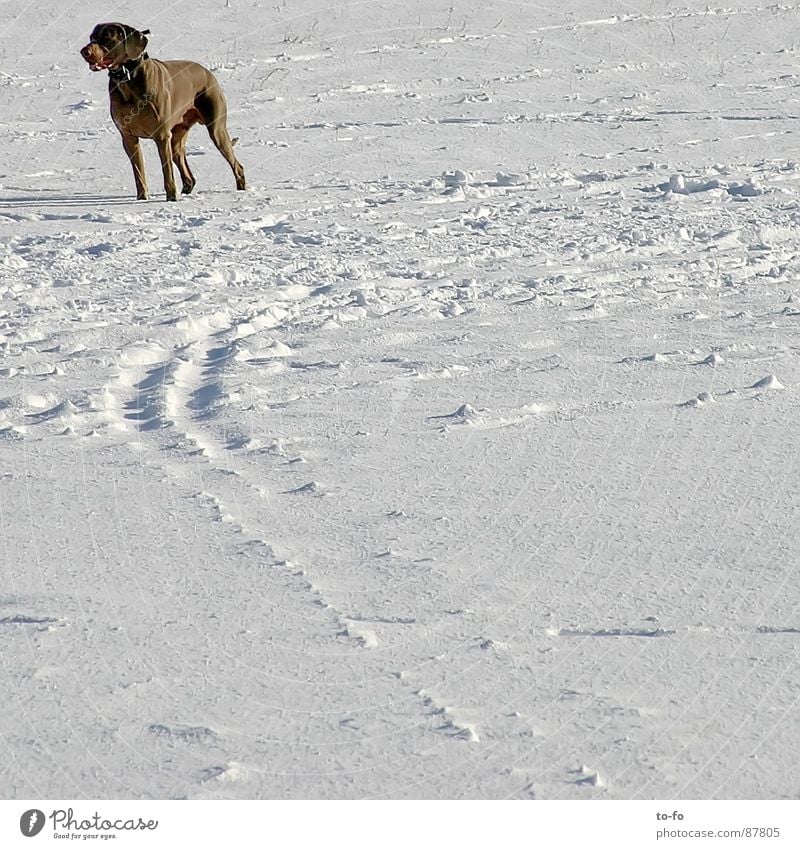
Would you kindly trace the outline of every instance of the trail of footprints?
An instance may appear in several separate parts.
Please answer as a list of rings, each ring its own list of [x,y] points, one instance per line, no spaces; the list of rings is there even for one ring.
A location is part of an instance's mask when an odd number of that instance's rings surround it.
[[[208,415],[210,406],[225,395],[224,373],[236,350],[237,323],[229,322],[228,326],[212,330],[173,353],[171,357],[149,366],[143,379],[135,383],[123,378],[102,391],[105,412],[114,411],[148,437],[156,436],[156,443],[178,447],[185,455],[196,458],[196,463],[169,461],[163,466],[196,490],[196,497],[212,509],[217,520],[235,526],[246,544],[258,546],[275,567],[283,571],[292,590],[305,596],[308,602],[329,612],[331,632],[366,650],[380,648],[380,639],[373,627],[333,605],[298,565],[277,559],[268,541],[247,525],[237,505],[262,499],[262,489],[248,481],[242,470],[236,468],[230,451],[212,438],[210,429],[198,428],[196,420]],[[412,685],[413,676],[397,673],[397,679],[413,693],[428,716],[435,717],[433,732],[472,744],[481,743],[481,731],[477,724],[462,717],[459,710],[436,696],[428,688]],[[669,639],[677,633],[675,629],[648,624],[629,626],[564,627],[546,630],[549,637],[569,639]],[[495,421],[486,421],[486,410],[477,410],[466,403],[453,412],[430,417],[444,426],[504,426],[543,412],[538,409],[515,419],[494,416]],[[174,728],[156,722],[148,728],[155,736],[189,743],[217,735],[207,729]],[[199,782],[240,780],[246,773],[234,762],[207,768],[199,778]],[[582,766],[572,782],[579,786],[604,788],[605,777]],[[756,393],[783,389],[775,375],[769,375],[744,388]],[[754,632],[759,635],[796,635],[797,628],[779,625],[758,625]],[[714,402],[709,393],[702,393],[696,398],[679,406],[696,406]],[[694,364],[716,366],[720,360],[712,355]],[[120,403],[112,400],[121,390],[128,393],[128,399]],[[659,363],[655,355],[638,361]]]
[[[111,397],[122,388],[133,394],[128,400],[114,406],[142,432],[161,444],[179,448],[196,463],[151,460],[196,489],[195,497],[211,510],[216,520],[235,527],[248,547],[257,546],[273,567],[282,571],[288,586],[305,597],[308,603],[328,611],[331,633],[362,649],[377,649],[382,644],[370,621],[351,615],[335,606],[313,582],[299,564],[277,558],[269,542],[244,521],[237,506],[252,500],[262,501],[262,489],[247,481],[243,472],[232,466],[230,452],[193,424],[192,399],[215,397],[223,393],[222,380],[232,349],[225,337],[236,336],[236,323],[231,323],[227,328],[219,329],[175,352],[175,357],[150,366],[144,379],[130,386],[106,387]],[[459,712],[423,688],[418,688],[401,672],[394,677],[416,697],[426,714],[439,720],[433,727],[437,733],[472,743],[481,741],[477,725],[460,718]],[[187,743],[216,739],[216,733],[205,728],[172,727],[155,722],[148,730],[160,738]],[[239,764],[230,763],[222,767],[210,767],[200,778],[200,782],[240,780],[245,774]],[[416,619],[391,619],[392,624],[416,625]],[[203,417],[205,410],[197,404],[194,415]],[[214,483],[216,492],[208,491]],[[225,491],[225,497],[215,493]]]

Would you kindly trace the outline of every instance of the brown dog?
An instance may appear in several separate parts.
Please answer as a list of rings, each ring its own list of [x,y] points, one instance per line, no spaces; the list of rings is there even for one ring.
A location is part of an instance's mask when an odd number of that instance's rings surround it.
[[[122,135],[123,146],[132,165],[138,200],[148,198],[143,158],[139,142],[140,137],[155,140],[161,161],[167,200],[178,200],[173,168],[173,161],[181,174],[183,194],[190,194],[196,182],[186,160],[186,138],[189,128],[197,122],[206,125],[212,141],[232,168],[238,190],[245,189],[244,169],[233,153],[233,144],[226,126],[227,110],[223,93],[214,75],[204,67],[191,61],[162,61],[149,58],[146,52],[148,30],[141,32],[121,23],[100,23],[93,29],[89,42],[80,52],[93,71],[108,70],[112,119]]]

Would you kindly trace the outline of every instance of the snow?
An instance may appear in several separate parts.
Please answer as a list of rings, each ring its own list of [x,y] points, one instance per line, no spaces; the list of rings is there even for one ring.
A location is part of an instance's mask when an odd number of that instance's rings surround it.
[[[2,4],[0,163],[0,634],[4,690],[0,787],[8,798],[797,798],[799,602],[795,430],[800,404],[795,285],[800,263],[796,104],[796,8],[744,0],[731,9],[700,2],[630,4],[577,0],[557,6],[432,2],[263,5],[226,0],[140,4],[123,22],[151,29],[150,55],[202,61],[223,84],[249,188],[237,194],[228,168],[198,126],[188,139],[198,189],[175,204],[164,203],[154,144],[144,143],[152,200],[136,203],[131,172],[107,112],[106,76],[89,72],[78,52],[97,20],[69,4]]]

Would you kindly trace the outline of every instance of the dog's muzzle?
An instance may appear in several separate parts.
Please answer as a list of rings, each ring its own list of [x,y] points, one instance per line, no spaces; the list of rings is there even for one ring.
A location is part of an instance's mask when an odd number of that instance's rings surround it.
[[[106,55],[96,42],[91,42],[80,50],[80,54],[89,65],[92,71],[108,70],[111,66],[106,57]]]

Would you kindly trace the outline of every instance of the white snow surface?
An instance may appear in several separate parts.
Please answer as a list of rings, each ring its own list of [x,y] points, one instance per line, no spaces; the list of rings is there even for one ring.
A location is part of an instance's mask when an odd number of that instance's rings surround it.
[[[0,523],[1,794],[27,798],[798,798],[800,730],[797,437],[800,408],[800,172],[797,136],[800,27],[797,4],[576,1],[546,5],[464,0],[274,4],[218,0],[116,6],[6,0],[0,7]],[[249,189],[241,194],[201,126],[188,137],[196,193],[166,204],[153,143],[144,142],[152,198],[140,203],[108,106],[105,73],[91,74],[77,52],[99,19],[151,28],[150,55],[202,61],[222,82]]]

